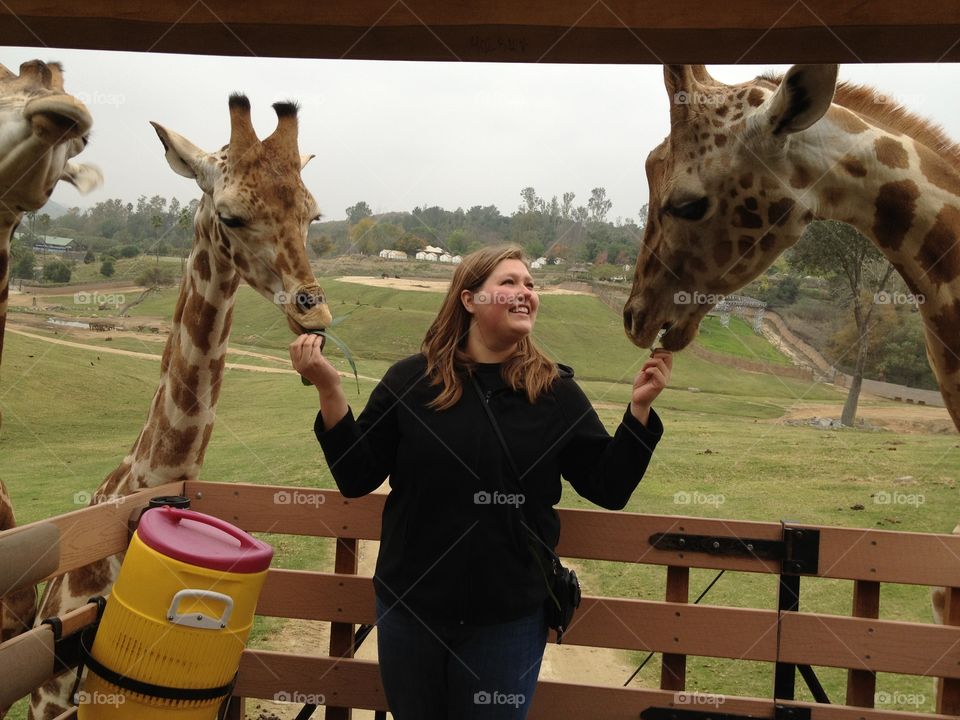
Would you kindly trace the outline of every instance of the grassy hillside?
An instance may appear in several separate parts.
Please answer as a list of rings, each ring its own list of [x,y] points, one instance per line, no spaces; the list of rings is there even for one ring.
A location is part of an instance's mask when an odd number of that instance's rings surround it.
[[[956,495],[960,450],[956,436],[857,431],[825,431],[774,422],[799,401],[815,401],[840,407],[844,396],[830,387],[712,365],[688,353],[678,354],[672,384],[656,404],[667,430],[647,474],[628,506],[628,511],[777,521],[782,518],[814,523],[924,531],[949,531],[956,522]],[[92,351],[67,348],[16,335],[7,335],[0,398],[4,421],[0,444],[0,475],[11,488],[19,521],[25,522],[72,510],[76,493],[89,492],[115,467],[138,435],[159,375],[158,362],[97,352],[109,347],[160,355],[162,343],[119,333],[91,340]],[[317,396],[294,376],[229,370],[202,477],[209,480],[334,487],[311,431]],[[545,296],[535,338],[552,357],[573,366],[607,426],[614,429],[627,402],[633,375],[647,355],[626,341],[618,315],[591,296]],[[323,279],[335,314],[352,313],[336,330],[355,353],[362,376],[380,377],[390,362],[415,351],[442,298],[437,294],[375,288]],[[239,293],[231,348],[273,356],[276,361],[233,353],[228,361],[286,368],[285,349],[292,338],[278,309],[245,287]],[[768,696],[771,669],[762,665],[695,658],[688,663],[691,689]],[[662,599],[665,573],[661,569],[583,562],[588,593]],[[773,578],[730,573],[721,580],[704,602],[771,608],[776,604]],[[707,347],[748,357],[767,352],[745,324],[732,321],[730,330],[708,321],[700,341]],[[280,567],[325,567],[331,555],[326,541],[274,536]],[[850,582],[805,581],[804,608],[848,615],[851,599]],[[930,606],[924,588],[885,588],[882,617],[927,620]],[[932,707],[930,682],[887,675],[879,690],[924,694]],[[153,296],[134,311],[139,316],[170,318],[175,290]],[[923,496],[924,503],[914,506],[877,505],[871,495],[895,489]],[[841,698],[844,673],[828,671],[822,676],[831,699]],[[352,406],[361,408],[374,382],[346,386]],[[658,685],[658,663],[651,663],[634,684]],[[690,591],[697,593],[713,576],[709,572],[693,572]],[[561,504],[570,508],[589,505],[568,489]],[[714,500],[685,505],[682,493]],[[258,626],[258,638],[278,626],[270,623]],[[24,717],[19,706],[10,717]]]

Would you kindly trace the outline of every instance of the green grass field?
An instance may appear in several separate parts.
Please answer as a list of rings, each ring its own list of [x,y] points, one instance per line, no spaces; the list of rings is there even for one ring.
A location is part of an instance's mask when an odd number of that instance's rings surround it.
[[[782,519],[842,526],[946,532],[956,525],[956,487],[960,465],[960,444],[956,435],[902,434],[856,430],[828,431],[774,422],[800,401],[835,405],[837,418],[844,396],[828,386],[713,365],[686,352],[677,355],[672,382],[656,404],[667,430],[647,474],[626,510],[633,512],[776,521]],[[75,494],[92,491],[119,462],[139,433],[160,372],[158,362],[97,352],[102,346],[160,355],[163,344],[113,332],[88,341],[95,349],[80,351],[9,333],[6,338],[0,397],[4,423],[0,443],[0,475],[9,486],[21,524],[76,509]],[[202,477],[217,481],[334,487],[311,431],[317,396],[294,376],[229,370]],[[633,376],[647,355],[626,341],[618,315],[590,296],[545,296],[535,338],[554,359],[572,365],[608,428],[614,429],[627,403]],[[335,331],[355,353],[361,376],[380,377],[390,363],[415,351],[442,298],[439,294],[383,289],[322,279],[335,315],[352,313]],[[276,357],[275,361],[233,354],[228,361],[285,368],[286,345],[293,340],[278,309],[244,286],[238,297],[231,347]],[[768,697],[772,686],[772,668],[758,664],[691,657],[688,666],[689,689]],[[665,572],[661,568],[581,562],[589,594],[663,599]],[[736,318],[727,330],[709,318],[699,341],[709,350],[780,363],[775,351]],[[704,600],[710,604],[775,608],[775,582],[772,577],[728,573]],[[328,541],[275,535],[278,568],[328,568],[332,552]],[[850,613],[852,583],[805,579],[802,608],[840,614]],[[925,621],[930,617],[926,588],[884,587],[881,617]],[[932,681],[883,675],[877,690],[925,696],[924,710],[933,708]],[[176,289],[159,292],[135,309],[134,317],[171,317]],[[924,497],[921,506],[875,505],[872,494],[899,489]],[[820,675],[832,700],[842,702],[845,672],[825,670]],[[375,383],[361,379],[359,396],[353,381],[344,384],[353,407],[360,409]],[[659,686],[659,662],[651,662],[633,685]],[[258,623],[257,642],[283,630],[281,622]],[[694,598],[714,573],[694,571],[690,582]],[[714,498],[710,504],[684,504],[677,493]],[[590,505],[568,490],[562,506],[586,508]],[[24,718],[21,702],[9,717]]]

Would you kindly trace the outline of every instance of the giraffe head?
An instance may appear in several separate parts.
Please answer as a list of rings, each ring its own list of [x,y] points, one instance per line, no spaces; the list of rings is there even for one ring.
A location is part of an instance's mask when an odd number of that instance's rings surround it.
[[[18,76],[0,64],[0,211],[16,215],[38,209],[46,203],[57,182],[62,179],[74,185],[84,193],[102,183],[101,172],[94,167],[70,162],[85,147],[93,119],[84,104],[64,91],[62,67],[58,64],[35,60],[21,64]]]
[[[176,173],[195,180],[204,193],[195,220],[197,236],[209,243],[210,261],[220,268],[232,267],[256,291],[281,307],[293,332],[326,328],[332,320],[324,295],[310,268],[305,247],[309,224],[321,217],[317,203],[302,182],[300,171],[313,156],[301,156],[298,149],[297,106],[291,103],[274,103],[278,121],[275,131],[263,141],[258,139],[251,122],[249,101],[244,95],[231,95],[229,102],[231,129],[230,143],[217,152],[205,152],[181,136],[157,124],[152,123],[164,147],[167,161]]]
[[[805,143],[816,139],[816,124],[830,108],[836,85],[837,65],[794,65],[779,84],[765,78],[730,87],[713,79],[703,66],[665,66],[665,81],[670,103],[670,135],[650,153],[645,164],[649,188],[648,218],[631,292],[623,311],[625,330],[632,341],[640,347],[650,347],[663,329],[662,347],[679,351],[694,339],[700,321],[723,296],[744,286],[768,268],[780,253],[796,241],[813,215],[798,203],[797,188],[809,185],[809,178],[797,178],[790,147],[803,135]]]

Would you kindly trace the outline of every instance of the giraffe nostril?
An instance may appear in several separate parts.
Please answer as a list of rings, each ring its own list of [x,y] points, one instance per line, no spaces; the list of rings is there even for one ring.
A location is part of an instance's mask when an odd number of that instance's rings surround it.
[[[296,307],[302,312],[307,312],[317,305],[321,300],[309,293],[298,293],[296,297]]]

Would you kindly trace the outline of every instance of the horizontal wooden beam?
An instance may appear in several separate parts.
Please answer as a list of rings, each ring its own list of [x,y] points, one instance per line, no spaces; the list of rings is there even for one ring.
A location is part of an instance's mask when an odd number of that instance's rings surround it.
[[[598,63],[712,62],[717,63],[868,62],[935,62],[960,60],[960,17],[952,3],[935,0],[873,0],[868,3],[857,0],[729,0],[707,3],[697,0],[604,0],[532,0],[528,2],[452,3],[442,0],[358,0],[348,3],[316,3],[305,0],[282,0],[272,3],[238,3],[227,0],[175,0],[154,4],[130,0],[10,0],[0,5],[0,37],[4,44],[148,52],[392,60]]]
[[[675,533],[778,541],[782,533],[781,523],[713,519],[591,510],[559,509],[562,531],[557,553],[564,557],[779,574],[779,562],[751,557],[738,557],[654,549],[649,540],[656,533]],[[374,540],[379,540],[381,517],[386,495],[380,493],[349,500],[333,490],[260,485],[187,481],[184,492],[191,498],[193,509],[218,516],[249,531]],[[960,535],[809,526],[820,531],[819,577],[941,586],[955,576],[960,563]]]
[[[327,658],[310,655],[292,655],[268,651],[248,650],[243,653],[235,695],[244,697],[288,700],[302,705],[309,699],[323,700],[326,704],[373,710],[387,710],[377,664],[371,661]],[[651,707],[707,711],[769,719],[774,717],[773,702],[766,699],[618,687],[605,687],[554,681],[539,681],[529,718],[533,720],[636,720],[641,712]],[[837,705],[823,705],[796,702],[783,704],[809,710],[811,720],[950,720],[951,716],[876,710]]]
[[[133,494],[11,529],[0,533],[0,544],[20,533],[34,533],[39,525],[51,524],[59,531],[59,561],[45,579],[59,575],[99,559],[109,557],[125,550],[129,542],[131,517],[135,519],[152,497],[182,495],[184,483],[177,482],[143,490]]]
[[[785,613],[781,620],[780,654],[782,662],[848,668],[876,672],[888,672],[937,677],[960,678],[960,627],[803,613]]]
[[[777,613],[772,610],[760,610],[602,597],[585,596],[570,628],[564,636],[565,644],[622,649],[664,652],[774,662],[776,658],[776,635]],[[302,571],[270,570],[255,612],[260,615],[371,625],[375,620],[373,583],[369,577]]]
[[[51,625],[41,625],[0,644],[0,677],[4,678],[0,686],[0,709],[28,694],[54,675],[55,664],[54,651],[55,636]],[[72,635],[96,621],[98,608],[95,603],[88,603],[62,616],[62,638]]]

